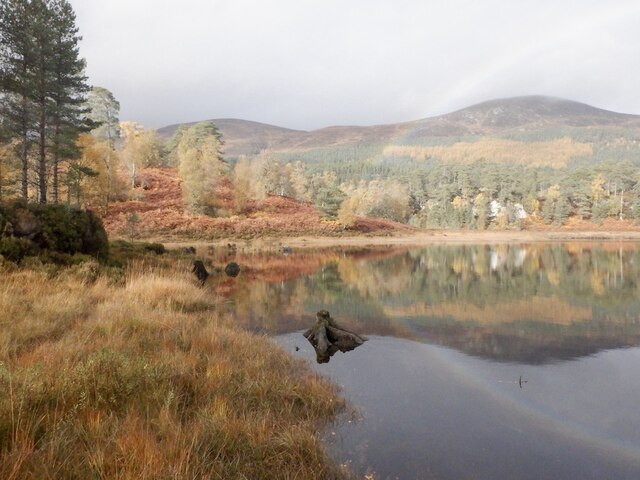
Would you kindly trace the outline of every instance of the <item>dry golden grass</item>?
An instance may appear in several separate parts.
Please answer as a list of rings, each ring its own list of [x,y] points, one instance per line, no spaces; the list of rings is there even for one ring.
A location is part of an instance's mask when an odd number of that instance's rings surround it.
[[[200,289],[188,275],[139,263],[130,267],[122,278],[102,274],[100,265],[91,264],[52,273],[44,267],[27,270],[0,266],[0,479],[27,479],[94,478],[105,479],[259,479],[266,478],[299,479],[343,478],[347,475],[329,461],[316,434],[345,406],[332,385],[309,371],[307,365],[289,356],[267,339],[243,332],[215,313],[216,301],[208,290]]]

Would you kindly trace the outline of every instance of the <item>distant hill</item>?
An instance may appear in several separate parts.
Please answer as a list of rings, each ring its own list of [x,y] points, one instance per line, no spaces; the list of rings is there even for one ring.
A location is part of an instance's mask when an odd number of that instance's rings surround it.
[[[294,130],[262,123],[238,119],[211,119],[222,133],[225,143],[225,153],[230,156],[235,157],[239,155],[254,155],[265,149],[277,151],[297,151],[345,145],[355,145],[365,143],[378,143],[380,139],[390,139],[406,130],[403,124],[396,124],[376,126],[333,126],[311,131]],[[192,122],[184,124],[177,124],[164,127],[157,130],[161,137],[166,139],[170,138],[181,125],[189,126],[199,122]]]
[[[487,161],[512,162],[542,166],[561,167],[573,164],[592,163],[607,160],[640,160],[640,116],[612,112],[581,103],[558,98],[539,96],[526,96],[484,102],[444,115],[396,124],[365,126],[334,126],[311,131],[294,130],[261,123],[235,119],[213,119],[226,141],[225,154],[230,158],[245,155],[252,156],[267,148],[287,160],[301,160],[305,162],[383,160],[401,161],[405,159],[419,161],[427,159],[470,162],[482,159]],[[179,125],[171,125],[158,130],[163,137],[169,138]]]
[[[235,156],[243,154],[248,155],[259,153],[262,149],[275,148],[291,143],[292,139],[305,136],[307,132],[284,128],[262,123],[237,119],[213,119],[214,123],[222,133],[226,144],[225,152],[230,155]],[[167,139],[171,137],[181,125],[190,126],[199,122],[189,122],[191,123],[170,125],[157,130],[161,137]]]
[[[601,109],[582,103],[553,97],[537,96],[526,96],[504,99],[492,100],[471,106],[455,112],[431,119],[422,120],[426,125],[447,122],[469,129],[468,134],[474,129],[479,129],[479,133],[488,133],[517,127],[547,124],[553,124],[571,126],[588,126],[619,125],[632,124],[636,126],[640,125],[640,116],[617,113]]]

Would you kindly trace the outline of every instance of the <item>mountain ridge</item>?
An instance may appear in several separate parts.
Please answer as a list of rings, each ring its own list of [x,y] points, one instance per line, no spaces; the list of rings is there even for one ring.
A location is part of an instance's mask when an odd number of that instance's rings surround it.
[[[438,145],[471,138],[490,137],[510,138],[527,134],[555,139],[576,134],[573,130],[590,129],[631,129],[640,136],[640,115],[610,111],[572,100],[536,95],[488,100],[445,114],[404,122],[364,126],[354,125],[336,125],[308,131],[288,128],[249,120],[226,118],[212,120],[219,128],[226,142],[225,153],[230,157],[255,155],[264,150],[289,154],[339,148],[357,148],[374,145]],[[169,138],[180,125],[191,125],[198,122],[170,125],[157,130],[164,139]]]

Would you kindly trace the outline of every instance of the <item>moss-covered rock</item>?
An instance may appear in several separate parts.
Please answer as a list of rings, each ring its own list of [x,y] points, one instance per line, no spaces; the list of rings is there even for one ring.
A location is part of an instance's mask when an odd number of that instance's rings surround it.
[[[107,235],[101,220],[92,211],[80,210],[64,205],[42,205],[19,203],[0,205],[0,238],[4,240],[6,249],[21,250],[32,252],[46,251],[73,255],[79,253],[101,258],[107,258],[109,245]],[[28,250],[26,242],[30,242],[31,246]],[[12,257],[3,254],[7,259]]]

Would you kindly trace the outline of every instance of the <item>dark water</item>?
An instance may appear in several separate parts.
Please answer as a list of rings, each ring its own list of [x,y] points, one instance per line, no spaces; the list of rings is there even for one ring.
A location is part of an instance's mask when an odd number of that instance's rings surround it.
[[[640,479],[640,347],[640,247],[633,244],[576,243],[560,245],[438,246],[415,250],[376,249],[238,258],[244,273],[218,287],[227,297],[227,307],[250,328],[272,334],[289,352],[309,359],[317,370],[342,386],[344,394],[358,410],[357,419],[344,418],[327,433],[328,445],[335,457],[361,475],[370,473],[377,479]],[[313,325],[316,311],[325,308],[344,326],[371,339],[353,352],[337,353],[328,364],[315,365],[315,353],[300,332]]]

